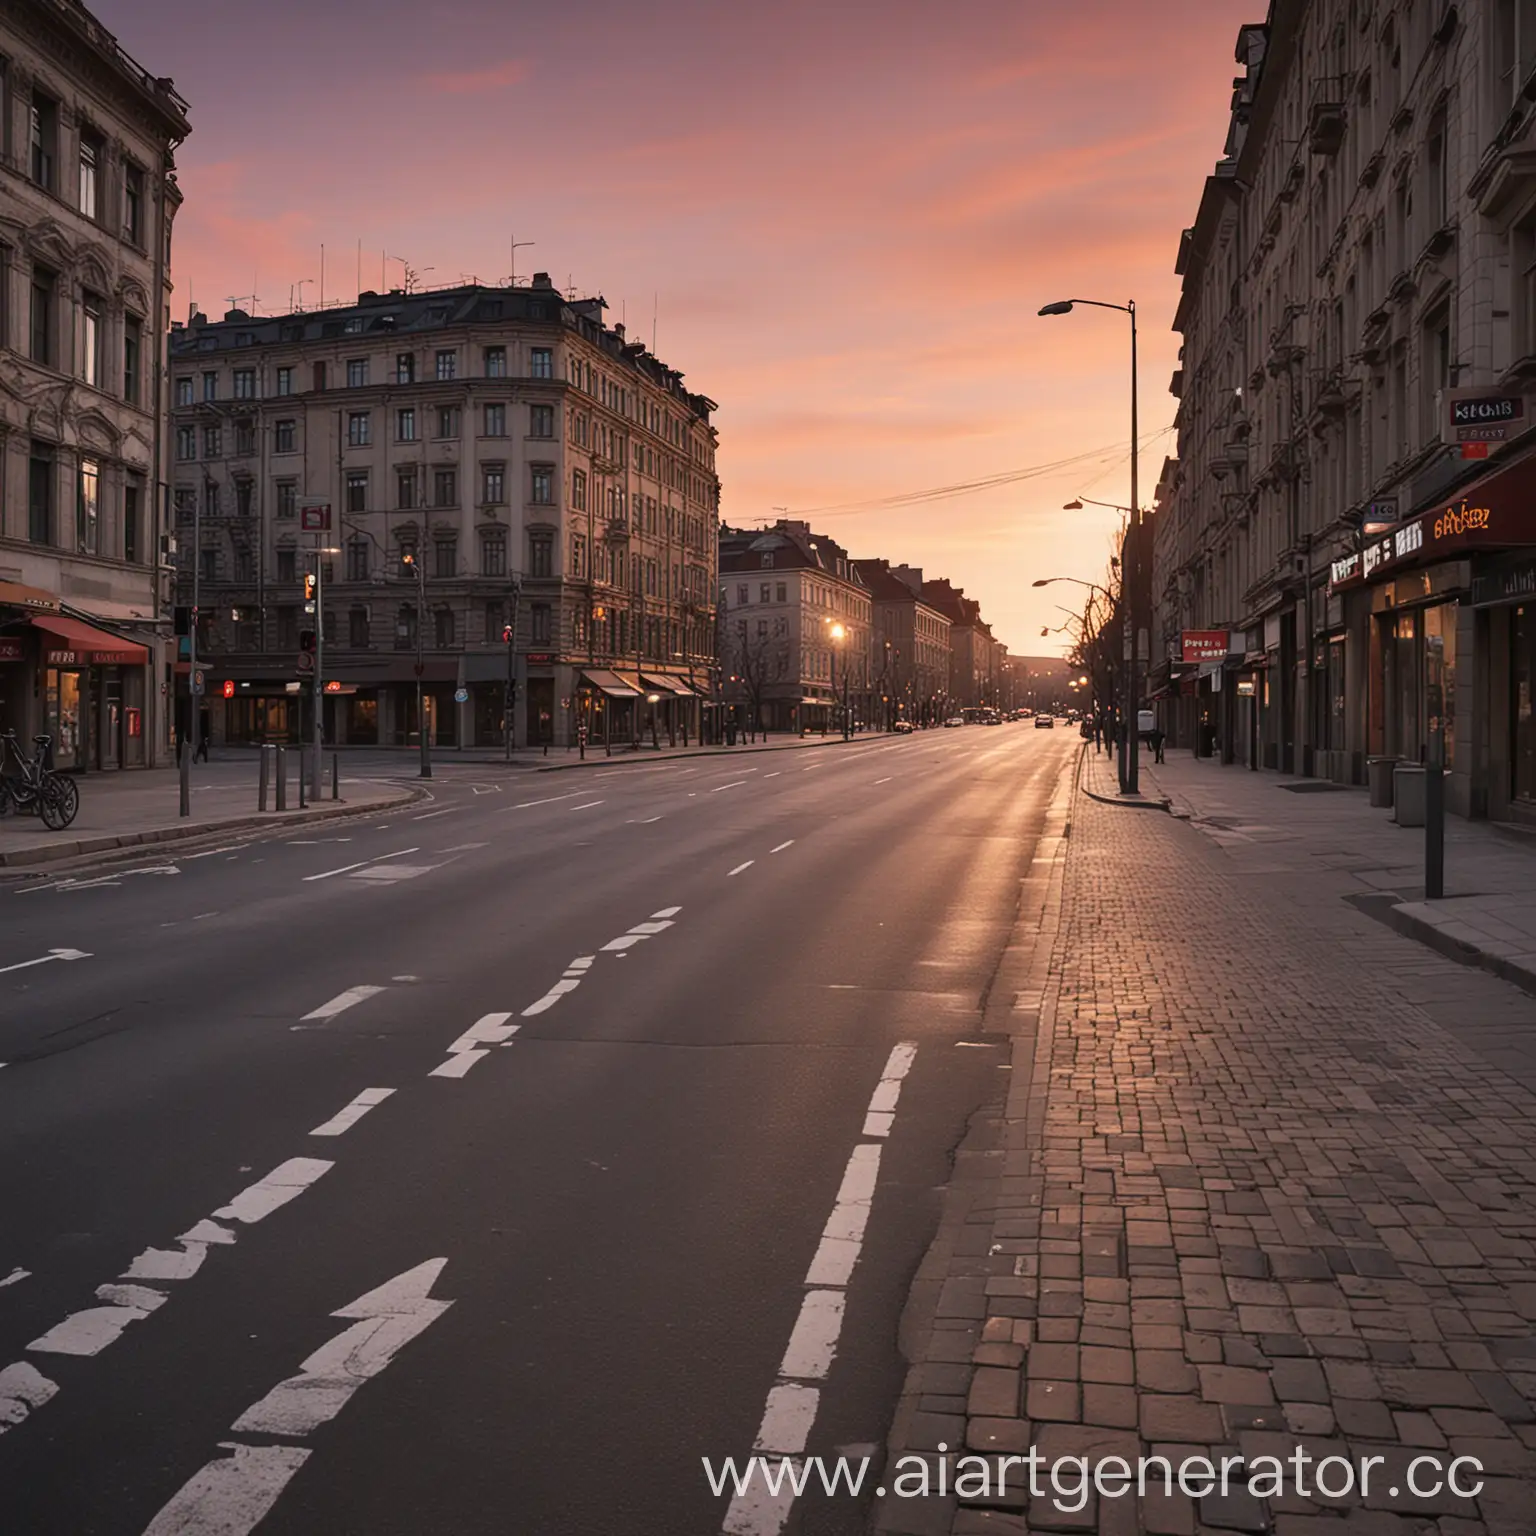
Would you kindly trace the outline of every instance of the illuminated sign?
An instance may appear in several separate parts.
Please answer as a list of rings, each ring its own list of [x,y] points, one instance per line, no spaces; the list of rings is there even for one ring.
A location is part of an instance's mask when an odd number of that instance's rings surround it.
[[[1228,631],[1208,631],[1186,630],[1181,633],[1183,663],[1190,664],[1224,660],[1230,650],[1230,636]]]

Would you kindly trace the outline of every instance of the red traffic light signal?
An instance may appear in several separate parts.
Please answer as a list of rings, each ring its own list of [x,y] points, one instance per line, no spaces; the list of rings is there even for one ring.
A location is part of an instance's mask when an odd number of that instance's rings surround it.
[[[514,637],[514,630],[511,624],[507,624],[503,626],[502,635],[503,641],[509,645],[513,643]]]
[[[235,693],[235,682],[231,679],[225,679],[222,685],[222,694],[224,698],[228,699],[233,697]]]
[[[315,573],[305,572],[303,580],[304,601],[309,602],[315,601],[316,596],[317,578]]]

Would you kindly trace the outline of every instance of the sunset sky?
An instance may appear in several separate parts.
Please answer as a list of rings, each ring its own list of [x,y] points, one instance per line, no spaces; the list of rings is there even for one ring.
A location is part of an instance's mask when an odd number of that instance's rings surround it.
[[[1128,338],[1124,317],[1094,309],[1038,320],[1039,305],[1064,296],[1138,302],[1143,439],[1171,422],[1176,246],[1225,137],[1237,27],[1265,9],[1213,0],[966,0],[943,8],[907,0],[573,0],[539,8],[489,0],[306,0],[99,0],[92,8],[132,54],[189,99],[194,132],[177,157],[186,204],[176,227],[174,315],[256,295],[264,312],[286,311],[298,283],[313,302],[325,243],[327,298],[353,294],[380,283],[382,253],[407,259],[427,283],[506,279],[514,233],[521,277],[539,269],[609,301],[610,317],[647,342],[695,388],[718,401],[724,517],[737,524],[803,513],[855,553],[919,565],[964,587],[1016,653],[1061,648],[1057,602],[1079,607],[1071,587],[1030,588],[1037,575],[1100,576],[1118,514],[1061,510],[1073,495],[1127,500]],[[893,508],[854,505],[1094,453],[1115,455],[971,495]],[[1171,434],[1144,446],[1141,492],[1149,500]]]

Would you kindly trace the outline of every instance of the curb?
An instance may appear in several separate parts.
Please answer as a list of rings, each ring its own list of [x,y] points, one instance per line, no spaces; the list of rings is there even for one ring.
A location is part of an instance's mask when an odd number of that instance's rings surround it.
[[[1503,956],[1479,949],[1446,933],[1435,925],[1401,910],[1404,899],[1393,893],[1349,893],[1343,899],[1357,909],[1401,934],[1464,966],[1483,970],[1517,987],[1529,995],[1536,996],[1536,973]]]
[[[1166,798],[1159,799],[1133,798],[1101,795],[1087,788],[1082,782],[1082,769],[1086,761],[1086,744],[1080,752],[1074,784],[1075,789],[1086,797],[1098,803],[1125,808],[1144,809],[1173,814],[1173,800]],[[1186,812],[1183,819],[1189,819]]]
[[[128,852],[165,843],[185,842],[208,836],[220,836],[237,831],[305,825],[360,816],[416,803],[426,798],[424,790],[407,788],[403,793],[364,805],[341,803],[334,806],[281,813],[283,820],[274,820],[278,812],[138,832],[99,836],[0,853],[0,873],[73,859],[99,853]]]

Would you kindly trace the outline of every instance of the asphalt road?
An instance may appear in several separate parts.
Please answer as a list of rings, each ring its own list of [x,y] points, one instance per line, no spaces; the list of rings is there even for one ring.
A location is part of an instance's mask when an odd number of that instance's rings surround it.
[[[721,1531],[729,1501],[708,1489],[700,1460],[800,1448],[819,1454],[882,1443],[902,1376],[896,1326],[966,1119],[998,1089],[1005,1052],[978,1025],[1045,806],[1077,739],[1018,724],[755,755],[536,774],[469,765],[434,782],[434,800],[372,819],[0,885],[0,1533],[4,1536],[425,1535],[677,1536]],[[861,1531],[873,1483],[860,1499],[800,1499],[786,1528],[820,1536]],[[778,1531],[775,1511],[736,1509],[740,1529]]]

